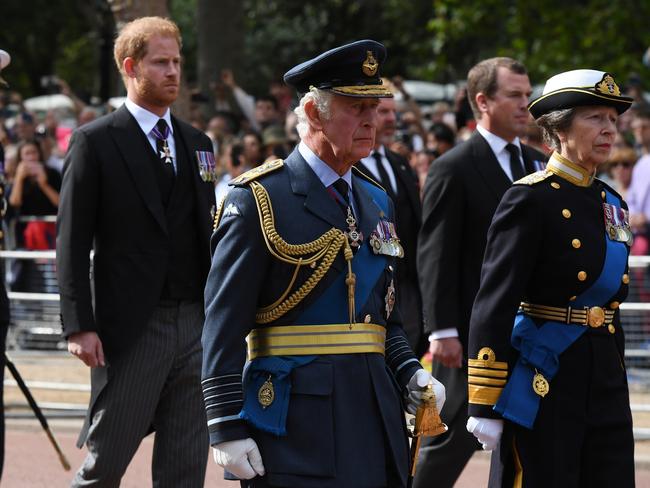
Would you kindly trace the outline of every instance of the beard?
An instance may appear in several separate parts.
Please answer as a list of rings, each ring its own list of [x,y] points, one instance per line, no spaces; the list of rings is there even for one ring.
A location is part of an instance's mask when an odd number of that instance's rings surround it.
[[[166,87],[158,85],[146,78],[141,78],[140,83],[136,86],[136,90],[138,97],[155,106],[169,106],[177,99],[179,91],[178,88],[174,91],[169,91]]]

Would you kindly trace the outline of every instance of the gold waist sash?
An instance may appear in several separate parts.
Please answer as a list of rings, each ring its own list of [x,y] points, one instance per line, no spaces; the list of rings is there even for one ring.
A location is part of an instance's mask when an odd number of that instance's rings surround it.
[[[520,308],[525,314],[535,318],[539,318],[568,324],[583,325],[595,328],[612,323],[615,312],[598,306],[579,308],[569,308],[545,306],[522,302]]]
[[[247,337],[248,347],[248,359],[252,360],[258,357],[286,355],[315,355],[338,354],[373,353],[384,354],[386,330],[383,326],[365,323],[356,323],[352,325],[348,324],[304,325],[281,326],[253,329]]]

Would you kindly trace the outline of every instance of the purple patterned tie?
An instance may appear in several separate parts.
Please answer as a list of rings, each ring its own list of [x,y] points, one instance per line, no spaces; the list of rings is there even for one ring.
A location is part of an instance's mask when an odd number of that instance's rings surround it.
[[[156,125],[151,132],[156,140],[156,144],[158,157],[166,163],[173,166],[171,152],[167,142],[167,140],[170,134],[170,129],[165,120],[160,118]]]

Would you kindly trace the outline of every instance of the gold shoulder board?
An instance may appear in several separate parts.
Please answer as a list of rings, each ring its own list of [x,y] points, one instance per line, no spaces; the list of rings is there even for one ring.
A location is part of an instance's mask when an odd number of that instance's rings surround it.
[[[533,185],[540,182],[544,180],[553,174],[551,171],[546,170],[542,170],[528,175],[514,182],[513,184]]]
[[[241,186],[255,180],[264,175],[274,171],[282,167],[285,162],[281,159],[275,159],[277,160],[269,161],[242,174],[231,181],[228,185]]]
[[[360,177],[362,178],[386,192],[385,188],[382,185],[355,166],[352,166],[353,171]]]

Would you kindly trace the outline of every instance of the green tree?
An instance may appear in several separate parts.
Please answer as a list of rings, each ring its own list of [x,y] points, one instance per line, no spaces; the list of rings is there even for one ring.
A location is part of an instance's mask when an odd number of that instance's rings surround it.
[[[650,15],[650,2],[634,2],[630,0],[584,0],[572,2],[556,0],[486,0],[479,2],[465,2],[461,0],[434,0],[434,14],[427,25],[432,36],[436,61],[428,74],[431,78],[464,79],[468,69],[480,59],[499,55],[510,56],[525,62],[534,83],[541,83],[550,76],[562,71],[579,68],[591,68],[612,71],[621,81],[632,72],[637,72],[650,82],[648,71],[642,64],[642,56],[648,45],[647,20]]]

